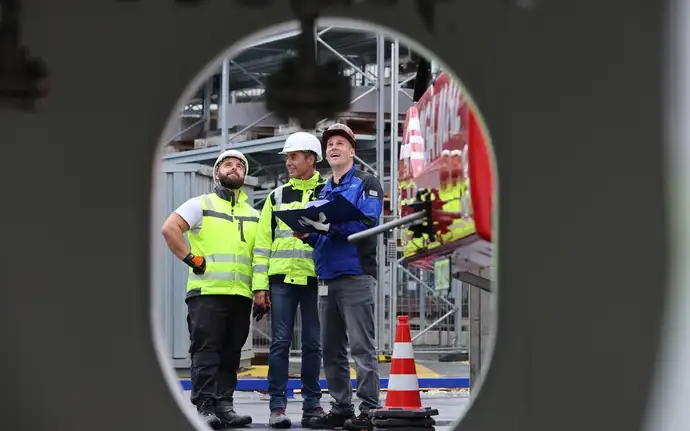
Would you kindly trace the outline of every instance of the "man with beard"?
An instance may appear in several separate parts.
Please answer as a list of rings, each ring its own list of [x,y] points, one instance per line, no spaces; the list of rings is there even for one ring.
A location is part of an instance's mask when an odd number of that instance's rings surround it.
[[[242,348],[250,331],[250,316],[253,304],[251,287],[253,250],[259,214],[247,201],[247,195],[241,190],[248,170],[247,158],[240,152],[233,149],[222,153],[216,161],[213,170],[215,192],[190,199],[174,211],[163,224],[162,233],[171,252],[190,267],[185,301],[188,308],[187,322],[190,335],[191,377],[192,387],[191,399],[203,421],[213,429],[249,425],[252,421],[251,417],[237,414],[232,406]],[[187,231],[190,247],[186,245],[184,235]]]

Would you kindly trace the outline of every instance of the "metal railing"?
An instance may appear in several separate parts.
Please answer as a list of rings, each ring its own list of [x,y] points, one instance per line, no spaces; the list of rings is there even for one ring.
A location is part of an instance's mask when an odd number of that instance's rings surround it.
[[[465,352],[468,348],[469,338],[468,285],[454,280],[449,289],[435,290],[433,273],[415,268],[408,267],[396,261],[392,266],[398,271],[396,289],[391,293],[389,277],[379,281],[377,289],[383,289],[383,295],[375,294],[375,305],[378,318],[377,331],[377,348],[380,353],[391,353],[395,329],[394,325],[392,332],[390,322],[395,322],[396,315],[407,315],[409,318],[415,351],[422,352]],[[270,314],[259,322],[253,322],[253,348],[256,353],[267,353],[271,343],[271,318]],[[302,321],[299,308],[296,314],[291,350],[293,355],[300,354]],[[393,319],[391,319],[391,295],[394,299],[393,306]],[[390,265],[384,273],[390,275]],[[323,308],[323,301],[320,301],[320,308]]]

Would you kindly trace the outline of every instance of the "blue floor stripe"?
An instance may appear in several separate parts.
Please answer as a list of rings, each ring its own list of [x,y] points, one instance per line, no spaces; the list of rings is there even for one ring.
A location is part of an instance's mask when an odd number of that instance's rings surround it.
[[[462,389],[469,388],[469,377],[435,377],[433,378],[418,378],[418,382],[420,389],[434,389],[438,388],[451,389]],[[267,379],[251,378],[238,379],[237,391],[267,391],[268,387]],[[300,379],[288,379],[287,396],[292,398],[294,389],[301,389],[302,384]],[[190,379],[179,379],[180,384],[184,390],[191,390],[191,383]],[[388,387],[389,378],[380,378],[380,387],[384,389]],[[320,385],[322,389],[327,389],[327,383],[325,379],[320,379]],[[352,386],[356,388],[356,379],[351,379]]]

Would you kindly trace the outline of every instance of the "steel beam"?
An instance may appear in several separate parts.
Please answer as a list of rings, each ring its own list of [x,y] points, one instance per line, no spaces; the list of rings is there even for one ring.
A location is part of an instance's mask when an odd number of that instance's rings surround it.
[[[228,144],[234,139],[238,136],[254,127],[262,121],[273,115],[273,112],[269,112],[263,116],[246,126],[239,131],[234,134],[233,136],[228,139],[223,139],[223,142],[227,142]],[[226,117],[224,115],[223,120],[227,121]]]
[[[267,152],[271,153],[280,151],[283,146],[286,136],[276,136],[272,137],[258,139],[236,143],[233,147],[247,154]],[[167,154],[162,157],[162,160],[180,163],[201,162],[214,160],[220,153],[219,146],[192,150],[177,153]],[[377,148],[377,143],[374,135],[356,135],[359,152]],[[388,139],[384,138],[384,143],[388,143]]]
[[[469,287],[468,295],[469,303],[469,351],[470,373],[470,386],[474,387],[480,375],[483,368],[486,355],[489,345],[489,339],[493,328],[491,328],[491,315],[492,311],[490,305],[491,299],[491,293],[472,284],[467,283]],[[487,280],[480,269],[479,274],[475,274],[478,278]]]
[[[398,95],[399,91],[398,76],[399,41],[395,38],[391,45],[391,60],[390,64],[391,70],[390,80],[391,82],[391,89],[390,93],[391,99],[390,116],[391,120],[390,139],[391,144],[390,155],[390,166],[391,188],[390,198],[391,212],[392,217],[397,217],[398,213],[397,208],[397,194],[393,188],[397,184],[398,172],[396,168],[398,161],[398,147],[397,143],[398,129]],[[394,332],[397,310],[398,270],[399,265],[395,264],[391,264],[390,269],[391,300],[390,327],[390,345],[394,344]],[[394,242],[397,248],[398,229],[394,227],[388,240]]]
[[[188,131],[196,127],[203,122],[204,122],[204,118],[200,118],[202,119],[196,121],[192,124],[181,131],[177,133],[167,140],[166,145],[167,145],[172,142],[176,139],[181,136]]]
[[[486,292],[492,293],[491,280],[469,272],[457,272],[453,274],[453,278],[476,287]]]
[[[211,97],[213,89],[213,85],[212,79],[209,78],[205,83],[204,88],[203,109],[204,129],[204,136],[207,136],[211,129],[211,111],[210,107],[211,103]]]
[[[235,65],[241,71],[246,75],[256,82],[258,83],[259,87],[263,89],[265,84],[252,73],[250,72],[237,62],[235,60],[231,60],[231,63]]]
[[[355,70],[355,71],[367,76],[371,78],[370,79],[374,80],[378,79],[376,77],[365,70],[362,70],[352,62],[334,48],[327,43],[320,37],[316,36],[316,40],[320,43],[331,52]]]
[[[376,170],[359,157],[360,156],[355,155],[354,157],[356,162],[362,166],[370,171],[373,175],[378,176],[378,174]]]
[[[229,59],[225,58],[222,63],[221,84],[220,107],[220,121],[221,135],[222,137],[220,147],[221,152],[227,148],[228,144],[227,108],[229,101],[228,99],[229,95]]]
[[[383,34],[377,34],[377,75],[373,83],[377,91],[376,122],[376,164],[378,172],[378,178],[383,187],[385,171],[385,144],[384,137],[385,125],[384,121],[385,117],[385,101],[384,85],[385,63],[385,39]],[[377,283],[379,288],[376,290],[377,294],[377,298],[375,310],[376,328],[376,335],[377,345],[379,352],[385,353],[381,343],[384,339],[385,321],[385,291],[382,287],[384,282],[385,274],[385,246],[383,236],[378,235],[377,240]],[[383,224],[383,216],[381,216],[379,224]]]

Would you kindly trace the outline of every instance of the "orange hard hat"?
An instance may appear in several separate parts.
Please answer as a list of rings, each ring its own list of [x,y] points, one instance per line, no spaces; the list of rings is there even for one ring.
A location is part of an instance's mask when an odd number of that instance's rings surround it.
[[[330,126],[327,130],[323,132],[322,139],[322,143],[325,147],[329,138],[336,135],[340,135],[346,138],[350,142],[354,149],[356,149],[357,145],[355,136],[351,129],[346,125],[341,123],[337,123]]]

